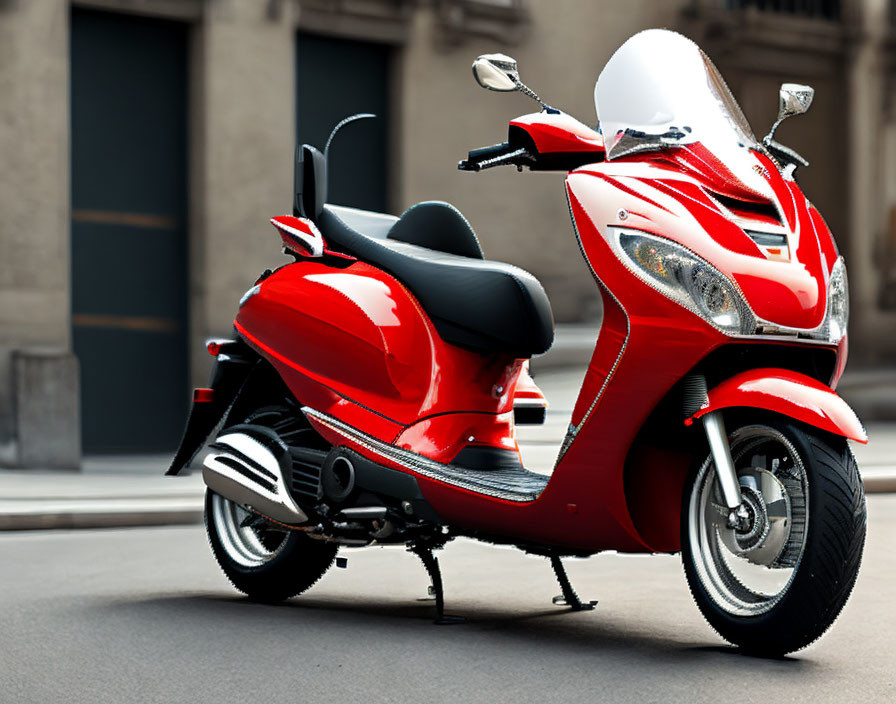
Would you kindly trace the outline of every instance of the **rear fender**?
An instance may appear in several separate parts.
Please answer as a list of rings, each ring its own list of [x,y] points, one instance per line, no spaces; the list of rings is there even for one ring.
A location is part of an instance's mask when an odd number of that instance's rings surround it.
[[[714,410],[733,407],[753,407],[775,412],[790,417],[826,431],[863,443],[867,443],[867,435],[864,427],[850,406],[829,387],[806,375],[793,371],[777,368],[763,368],[744,371],[722,382],[708,392],[708,400],[701,409],[685,421],[688,426],[696,419]]]
[[[258,354],[242,341],[222,340],[215,340],[208,343],[209,352],[216,356],[210,388],[198,388],[194,390],[192,406],[180,445],[166,475],[177,475],[182,469],[190,464],[195,456],[203,446],[211,433],[229,410],[250,373],[257,365],[260,360]]]

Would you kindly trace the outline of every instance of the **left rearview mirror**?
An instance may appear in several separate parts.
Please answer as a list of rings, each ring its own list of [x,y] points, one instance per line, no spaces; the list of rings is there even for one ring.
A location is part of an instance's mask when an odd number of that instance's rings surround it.
[[[516,61],[512,58],[503,54],[488,54],[479,56],[473,63],[472,68],[474,76],[479,85],[490,90],[502,92],[511,92],[519,89],[519,76]]]

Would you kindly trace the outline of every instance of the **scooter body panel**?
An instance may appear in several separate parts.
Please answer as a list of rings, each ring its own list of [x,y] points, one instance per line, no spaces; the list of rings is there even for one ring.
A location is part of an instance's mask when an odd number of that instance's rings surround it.
[[[415,298],[392,276],[358,260],[343,268],[320,261],[301,261],[279,269],[259,284],[255,293],[245,299],[234,322],[240,335],[274,366],[299,401],[389,443],[399,439],[409,449],[436,460],[446,462],[467,445],[495,446],[517,451],[512,427],[506,416],[512,414],[513,392],[521,362],[503,354],[481,355],[444,342]],[[462,428],[464,434],[441,437],[432,427]],[[430,422],[428,427],[420,425],[428,419],[460,417],[457,421]]]

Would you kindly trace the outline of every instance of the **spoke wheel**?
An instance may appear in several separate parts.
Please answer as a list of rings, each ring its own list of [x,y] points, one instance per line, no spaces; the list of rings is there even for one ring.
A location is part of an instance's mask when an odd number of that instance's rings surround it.
[[[308,589],[328,570],[334,561],[338,549],[336,544],[312,538],[300,531],[281,531],[274,525],[234,503],[209,490],[206,495],[205,523],[212,552],[223,571],[235,588],[244,593],[251,599],[264,602],[277,602],[294,596]]]
[[[223,549],[233,561],[247,568],[258,567],[270,561],[287,544],[287,532],[278,531],[263,527],[263,522],[250,512],[233,502],[213,493],[211,497],[211,515]]]

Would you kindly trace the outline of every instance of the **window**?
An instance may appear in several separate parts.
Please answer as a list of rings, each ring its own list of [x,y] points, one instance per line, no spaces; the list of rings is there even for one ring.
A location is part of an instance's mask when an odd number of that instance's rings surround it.
[[[742,9],[750,7],[755,7],[761,11],[774,12],[813,17],[831,20],[839,20],[841,16],[841,0],[726,0],[729,9]]]

